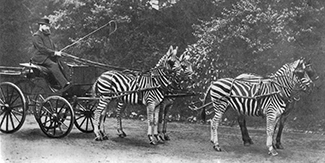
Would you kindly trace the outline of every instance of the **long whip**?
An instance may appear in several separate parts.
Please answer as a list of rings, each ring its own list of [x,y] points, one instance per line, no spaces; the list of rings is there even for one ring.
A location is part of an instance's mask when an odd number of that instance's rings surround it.
[[[113,32],[110,33],[109,35],[110,35],[116,31],[117,29],[117,24],[115,20],[112,20],[102,26],[93,31],[81,38],[80,38],[76,41],[71,44],[68,45],[60,50],[61,52],[67,49],[81,41],[86,38],[98,31],[107,26],[107,25],[111,25],[113,23],[115,24]]]

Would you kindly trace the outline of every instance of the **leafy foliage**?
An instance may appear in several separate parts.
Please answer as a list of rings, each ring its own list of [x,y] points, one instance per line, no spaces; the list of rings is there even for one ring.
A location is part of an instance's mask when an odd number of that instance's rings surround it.
[[[229,7],[224,9],[221,13],[222,17],[216,17],[209,21],[202,21],[202,23],[194,26],[195,30],[195,34],[198,39],[196,43],[189,45],[187,51],[194,56],[193,63],[197,66],[198,72],[207,72],[197,74],[202,84],[197,83],[196,87],[201,87],[220,77],[233,77],[245,72],[249,72],[263,74],[270,73],[270,71],[293,59],[285,53],[277,53],[275,47],[281,44],[293,46],[306,34],[311,35],[315,29],[319,24],[316,17],[307,16],[319,12],[323,12],[323,8],[318,9],[309,6],[306,0],[294,1],[290,1],[274,0],[270,1],[252,0],[240,0]],[[224,1],[218,1],[214,5],[223,5]],[[273,64],[279,60],[286,62],[278,64]],[[309,17],[302,22],[301,17],[303,16]],[[315,22],[313,23],[305,23],[307,22]],[[318,37],[314,35],[312,37]]]

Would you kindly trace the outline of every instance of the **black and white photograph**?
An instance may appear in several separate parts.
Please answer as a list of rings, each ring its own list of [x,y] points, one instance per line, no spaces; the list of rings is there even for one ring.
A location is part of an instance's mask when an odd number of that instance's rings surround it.
[[[325,163],[325,0],[102,0],[0,0],[0,163],[246,163]]]

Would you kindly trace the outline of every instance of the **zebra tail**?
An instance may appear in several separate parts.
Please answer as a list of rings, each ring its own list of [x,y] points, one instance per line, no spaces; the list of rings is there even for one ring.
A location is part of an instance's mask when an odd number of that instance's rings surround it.
[[[96,97],[98,93],[97,84],[98,80],[96,80],[92,86],[91,91],[91,95],[92,97]]]
[[[203,105],[201,106],[205,105],[209,95],[210,95],[210,92],[211,86],[209,86],[206,92],[203,100],[202,101]],[[201,111],[201,118],[205,124],[206,121],[206,109],[205,108],[207,107],[203,107]]]

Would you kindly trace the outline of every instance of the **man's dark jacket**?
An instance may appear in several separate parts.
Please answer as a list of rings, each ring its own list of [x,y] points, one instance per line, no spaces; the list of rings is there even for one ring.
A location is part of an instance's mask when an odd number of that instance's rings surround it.
[[[55,46],[53,42],[48,35],[43,34],[41,31],[37,31],[34,35],[33,33],[33,46],[34,50],[32,59],[33,63],[39,64],[43,64],[46,59],[52,56],[54,56],[55,48]]]

